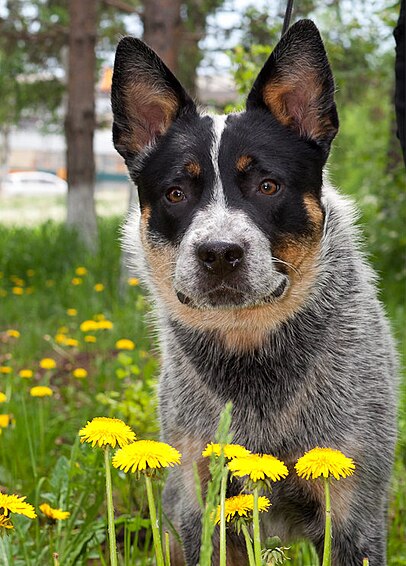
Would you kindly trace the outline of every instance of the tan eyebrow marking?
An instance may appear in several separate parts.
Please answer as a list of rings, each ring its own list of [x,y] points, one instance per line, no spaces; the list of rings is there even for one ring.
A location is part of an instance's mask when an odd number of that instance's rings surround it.
[[[241,155],[238,159],[236,163],[236,167],[238,172],[244,172],[252,162],[254,160],[249,156],[245,155]]]
[[[190,175],[194,177],[198,177],[201,173],[201,167],[199,163],[195,162],[190,162],[185,165],[185,168]]]

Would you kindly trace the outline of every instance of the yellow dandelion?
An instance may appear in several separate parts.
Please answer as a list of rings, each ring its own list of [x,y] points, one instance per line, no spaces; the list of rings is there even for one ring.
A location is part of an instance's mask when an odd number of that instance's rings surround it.
[[[9,366],[0,366],[0,374],[11,374],[12,372],[12,368]]]
[[[77,286],[81,285],[83,283],[83,279],[78,277],[74,277],[73,279],[72,277],[71,283],[72,285]]]
[[[23,378],[29,379],[33,377],[33,371],[30,369],[22,369],[19,371],[19,375],[22,379]]]
[[[79,345],[79,341],[77,339],[71,338],[66,338],[64,344],[67,346],[72,347],[76,347]]]
[[[25,502],[26,497],[20,497],[16,495],[9,495],[0,493],[0,508],[4,516],[8,516],[9,513],[15,513],[24,515],[29,518],[33,519],[37,516],[35,512],[34,507],[30,504]]]
[[[58,344],[64,345],[67,339],[66,335],[61,333],[59,333],[55,335],[55,342]]]
[[[248,476],[254,482],[260,480],[269,479],[272,481],[277,481],[287,476],[288,474],[288,470],[284,463],[271,455],[251,454],[247,456],[235,458],[228,463],[228,467],[233,474],[238,477]]]
[[[106,318],[106,316],[102,313],[98,313],[94,315],[93,318],[95,321],[99,321],[107,319]]]
[[[78,313],[77,309],[73,308],[68,308],[66,312],[68,316],[73,317],[75,317]]]
[[[81,323],[80,328],[81,331],[84,332],[94,331],[98,329],[98,324],[96,321],[92,320],[86,320]]]
[[[35,274],[35,270],[33,269],[28,269],[26,272],[27,276],[30,277],[34,276]]]
[[[14,295],[18,295],[20,296],[24,294],[24,289],[21,287],[15,286],[17,287],[12,287],[12,289],[11,290]]]
[[[322,476],[326,478],[332,475],[337,481],[341,477],[346,477],[353,474],[355,467],[353,460],[345,456],[341,451],[329,448],[321,448],[317,447],[304,454],[297,462],[295,466],[295,470],[299,476],[307,480],[310,478],[314,479]]]
[[[75,269],[75,274],[79,276],[83,276],[87,274],[87,272],[88,272],[86,268],[82,266],[80,266]]]
[[[97,340],[95,336],[89,335],[85,335],[84,337],[84,341],[88,343],[96,343]]]
[[[52,358],[44,358],[40,360],[39,365],[42,369],[44,369],[48,370],[56,368],[56,363],[54,359]]]
[[[97,328],[101,330],[108,330],[113,328],[113,324],[112,322],[108,320],[102,319],[97,323]]]
[[[204,451],[202,452],[202,456],[207,457],[213,454],[219,457],[221,453],[221,449],[223,449],[224,455],[227,459],[232,459],[236,457],[241,457],[248,456],[251,452],[243,446],[236,444],[226,444],[222,446],[222,448],[220,444],[213,443],[209,443],[206,447]]]
[[[135,277],[131,277],[130,279],[129,277],[127,281],[129,286],[138,286],[139,284],[139,279]]]
[[[0,392],[0,403],[3,403],[7,401],[7,396],[2,392]]]
[[[253,494],[240,494],[240,495],[228,498],[225,501],[225,516],[227,522],[231,521],[236,515],[242,517],[251,517],[254,509],[254,498]],[[258,508],[259,512],[267,512],[271,504],[268,498],[264,496],[259,496],[258,501]],[[217,508],[216,518],[215,521],[217,525],[220,521],[220,504]]]
[[[46,386],[35,386],[30,389],[30,395],[33,397],[43,397],[52,396],[53,392],[51,388]]]
[[[39,507],[39,508],[44,515],[48,518],[55,521],[58,520],[63,520],[67,519],[70,515],[70,512],[66,511],[64,511],[60,508],[56,509],[51,507],[50,505],[46,503],[42,503]]]
[[[125,472],[131,471],[134,472],[167,467],[171,467],[180,463],[181,455],[176,449],[166,443],[150,440],[142,440],[132,443],[117,451],[113,458],[112,462],[114,467],[121,469]]]
[[[72,373],[75,378],[82,379],[87,377],[88,373],[85,368],[75,368],[72,372]]]
[[[4,515],[0,515],[0,529],[12,529],[14,528],[9,517],[7,517]]]
[[[7,330],[6,331],[6,335],[13,338],[19,338],[21,334],[20,333],[18,330],[13,329],[9,329]]]
[[[96,292],[100,292],[104,291],[105,287],[104,284],[100,283],[98,283],[94,285],[94,289]]]
[[[122,350],[133,350],[135,347],[135,345],[133,341],[129,339],[121,339],[117,341],[115,345],[117,349]]]
[[[129,426],[119,419],[104,417],[96,417],[89,421],[79,432],[79,436],[81,436],[81,443],[86,442],[91,443],[93,448],[96,444],[101,447],[107,445],[114,447],[117,445],[121,447],[127,445],[135,440],[136,436]]]
[[[53,287],[55,285],[55,281],[50,279],[46,280],[45,283],[46,287]]]
[[[11,421],[11,418],[9,414],[0,414],[0,428],[6,428],[10,425]]]
[[[27,295],[29,295],[33,293],[34,292],[34,288],[32,287],[27,287],[25,291]]]
[[[57,331],[58,334],[67,334],[69,332],[69,328],[67,326],[63,325],[64,326],[59,327]]]

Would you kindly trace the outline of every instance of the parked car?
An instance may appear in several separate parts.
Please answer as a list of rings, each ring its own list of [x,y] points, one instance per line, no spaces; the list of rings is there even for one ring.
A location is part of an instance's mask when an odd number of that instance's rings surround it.
[[[23,172],[12,172],[7,175],[2,185],[2,192],[5,194],[65,194],[67,191],[67,182],[54,174],[40,171],[25,171]]]

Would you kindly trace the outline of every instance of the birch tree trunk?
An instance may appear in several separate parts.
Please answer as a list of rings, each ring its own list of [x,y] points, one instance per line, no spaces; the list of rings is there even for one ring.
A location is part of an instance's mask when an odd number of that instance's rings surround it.
[[[95,124],[95,88],[96,56],[95,52],[96,40],[97,4],[96,0],[69,0],[69,13],[70,17],[69,36],[68,77],[68,94],[67,113],[65,123],[65,132],[67,148],[67,173],[68,187],[67,210],[67,224],[76,229],[86,246],[93,251],[97,250],[98,240],[96,214],[94,198],[95,170],[93,143]]]

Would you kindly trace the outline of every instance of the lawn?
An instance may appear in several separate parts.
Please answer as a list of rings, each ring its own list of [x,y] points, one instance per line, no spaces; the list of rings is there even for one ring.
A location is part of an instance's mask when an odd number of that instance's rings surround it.
[[[138,438],[151,439],[160,437],[156,415],[156,381],[159,359],[151,328],[145,324],[145,315],[148,307],[136,278],[128,278],[120,290],[120,252],[118,242],[119,219],[110,218],[100,221],[100,248],[96,255],[88,255],[74,236],[62,226],[51,222],[32,228],[0,227],[0,388],[2,403],[0,409],[0,478],[2,492],[24,496],[39,516],[33,520],[17,514],[12,515],[13,528],[0,538],[0,564],[15,566],[109,564],[105,504],[103,455],[101,450],[79,442],[78,431],[93,417],[102,416],[122,418],[136,433]],[[113,483],[120,565],[152,564],[153,548],[145,493],[142,482],[113,469]],[[406,424],[403,410],[400,419],[400,430],[390,505],[388,554],[390,566],[406,565],[406,455]],[[317,566],[311,549],[302,543],[288,551],[293,566]],[[388,306],[398,337],[402,339],[401,321],[404,311],[393,297]],[[38,507],[44,503],[71,513],[67,519],[51,521]],[[33,386],[44,386],[50,395],[35,398],[32,394]],[[406,389],[403,383],[400,389],[400,397],[404,408]],[[48,357],[55,361],[55,367],[50,363],[44,362]]]

